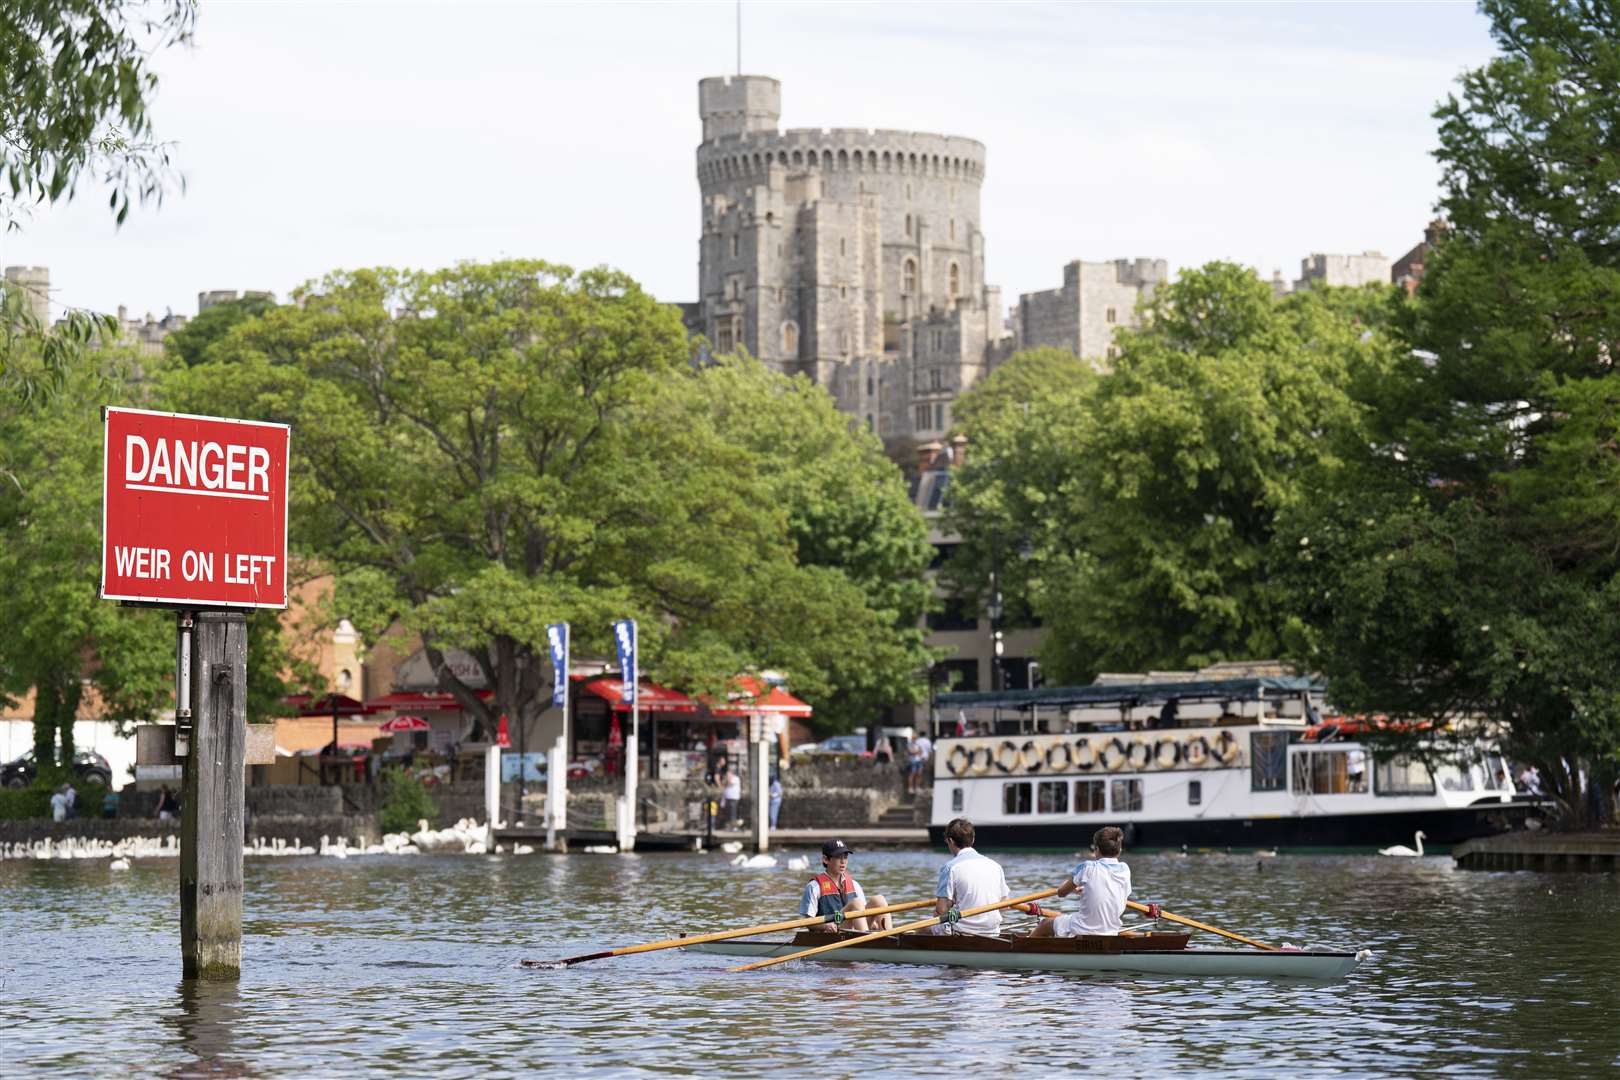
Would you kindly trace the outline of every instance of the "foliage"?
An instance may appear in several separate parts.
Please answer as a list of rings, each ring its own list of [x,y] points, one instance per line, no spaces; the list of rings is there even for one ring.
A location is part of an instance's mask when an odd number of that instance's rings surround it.
[[[381,778],[382,791],[378,814],[379,826],[384,833],[409,833],[416,829],[420,820],[435,821],[438,814],[438,807],[425,786],[407,768],[391,767],[384,771]]]
[[[102,447],[101,404],[128,402],[131,358],[117,353],[86,354],[66,373],[60,394],[28,403],[0,398],[0,580],[7,584],[0,592],[0,694],[19,695],[35,690],[35,747],[39,761],[73,761],[73,721],[88,690],[98,697],[102,715],[125,726],[150,719],[170,699],[173,670],[173,640],[166,614],[126,608],[99,599]]]
[[[917,526],[899,507],[897,479],[866,436],[852,436],[841,418],[805,388],[735,364],[693,374],[680,318],[620,273],[513,260],[425,273],[373,270],[333,275],[296,293],[297,302],[240,325],[210,350],[208,362],[175,374],[169,385],[177,408],[283,420],[294,425],[293,526],[298,549],[337,573],[334,603],[371,637],[398,618],[421,635],[441,682],[485,731],[499,714],[529,716],[546,706],[545,623],[571,621],[577,652],[612,656],[608,624],[619,616],[639,619],[645,673],[695,689],[722,691],[725,680],[754,664],[780,666],[796,686],[814,694],[895,692],[900,667],[919,665],[920,647],[909,624],[921,588],[901,572],[919,553]],[[493,704],[476,697],[442,662],[450,646],[474,655],[496,695]],[[796,463],[822,459],[826,464],[795,478]],[[863,650],[871,652],[872,668],[855,671]]]
[[[951,519],[965,541],[951,571],[961,589],[982,590],[993,560],[1006,592],[1026,593],[1049,632],[1040,658],[1049,680],[1087,681],[1100,671],[1197,666],[1221,660],[1277,655],[1292,628],[1289,598],[1273,585],[1277,516],[1305,501],[1314,481],[1338,469],[1337,436],[1356,437],[1364,417],[1348,393],[1353,383],[1388,364],[1389,344],[1381,329],[1386,299],[1380,291],[1320,290],[1273,301],[1268,287],[1244,267],[1216,263],[1185,274],[1155,295],[1143,329],[1119,333],[1120,354],[1110,375],[1031,384],[1027,408],[983,407],[971,395],[966,407],[973,444],[955,490]]]
[[[58,770],[43,773],[26,787],[18,789],[0,788],[0,820],[52,819],[51,798],[63,781],[64,773]],[[94,785],[74,785],[75,795],[74,815],[76,819],[96,819],[101,817],[107,789]]]
[[[273,300],[265,297],[246,297],[213,305],[203,310],[185,325],[165,338],[163,344],[166,354],[188,366],[194,366],[205,361],[211,348],[239,323],[259,317],[276,306]]]
[[[1314,530],[1298,527],[1318,588],[1309,614],[1314,636],[1304,655],[1329,675],[1343,704],[1427,719],[1481,717],[1498,726],[1516,757],[1536,764],[1574,822],[1588,821],[1594,797],[1620,770],[1620,697],[1612,687],[1620,651],[1614,625],[1620,588],[1620,391],[1611,350],[1620,336],[1620,250],[1613,242],[1620,219],[1620,154],[1612,138],[1620,125],[1620,26],[1607,6],[1549,0],[1485,0],[1501,55],[1461,78],[1459,91],[1436,110],[1450,231],[1430,260],[1416,300],[1399,311],[1398,331],[1410,349],[1386,377],[1365,389],[1376,419],[1368,452],[1356,455]]]

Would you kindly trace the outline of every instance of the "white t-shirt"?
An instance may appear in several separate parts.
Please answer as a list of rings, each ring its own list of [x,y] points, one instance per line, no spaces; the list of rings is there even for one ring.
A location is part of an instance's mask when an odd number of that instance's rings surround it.
[[[909,754],[912,759],[922,762],[926,762],[932,752],[933,746],[932,741],[925,735],[920,735],[914,740],[909,749]]]
[[[731,771],[727,776],[722,797],[727,800],[740,801],[741,797],[741,785],[740,774]]]
[[[959,911],[1008,899],[1010,895],[1001,865],[970,847],[962,849],[941,867],[935,897],[950,899]],[[995,936],[1000,932],[1001,911],[992,911],[962,919],[955,924],[955,932],[983,936]]]
[[[1082,888],[1078,910],[1057,918],[1054,929],[1058,936],[1071,937],[1086,934],[1109,935],[1118,933],[1121,928],[1121,917],[1132,887],[1129,867],[1115,857],[1080,862],[1075,869],[1072,880]]]

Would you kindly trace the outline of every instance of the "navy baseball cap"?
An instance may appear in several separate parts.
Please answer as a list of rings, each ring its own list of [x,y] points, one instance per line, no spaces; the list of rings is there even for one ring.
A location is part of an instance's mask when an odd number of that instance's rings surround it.
[[[822,849],[822,855],[827,858],[852,855],[853,851],[840,839],[834,839],[825,843]]]

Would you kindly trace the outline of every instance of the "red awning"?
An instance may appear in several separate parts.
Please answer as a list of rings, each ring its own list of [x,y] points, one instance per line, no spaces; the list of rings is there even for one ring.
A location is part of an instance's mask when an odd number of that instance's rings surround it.
[[[639,706],[643,712],[664,712],[695,713],[698,709],[698,702],[680,693],[643,679],[639,684]],[[585,690],[607,701],[613,711],[628,712],[631,706],[626,702],[624,693],[625,685],[621,680],[612,676],[603,676],[587,679],[575,676],[574,682],[582,682]]]
[[[301,716],[358,716],[380,711],[369,703],[364,703],[344,695],[332,693],[314,699],[307,692],[287,696],[282,699],[284,703],[296,709]]]
[[[718,716],[740,716],[756,713],[806,717],[812,715],[813,710],[811,706],[777,686],[764,684],[754,676],[744,675],[733,680],[733,691],[727,695],[727,701],[724,705],[710,704],[711,712]]]
[[[366,707],[373,711],[393,710],[397,711],[438,710],[460,711],[463,707],[449,692],[395,691],[365,702]],[[494,694],[488,690],[481,690],[476,693],[481,700],[490,700]]]

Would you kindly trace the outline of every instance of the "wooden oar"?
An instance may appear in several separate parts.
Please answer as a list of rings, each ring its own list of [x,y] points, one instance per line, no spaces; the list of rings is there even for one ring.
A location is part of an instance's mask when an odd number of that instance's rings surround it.
[[[560,968],[591,960],[648,952],[750,935],[838,922],[851,919],[930,907],[934,904],[934,899],[928,899],[865,909],[840,915],[814,916],[733,930],[679,938],[606,950],[554,961],[521,960],[520,966],[534,968]]]
[[[759,969],[792,960],[802,959],[851,945],[870,942],[902,933],[927,928],[944,922],[948,916],[939,916],[881,931],[868,933],[779,957],[775,957],[728,969],[732,972],[741,972]],[[1054,895],[1058,890],[1054,887],[1019,897],[967,909],[959,913],[958,918],[965,918],[988,912],[1030,903]]]
[[[1201,922],[1160,910],[1157,916],[1163,919],[1222,936],[1265,951],[1280,951],[1277,947],[1264,944],[1254,940]],[[1149,913],[1149,905],[1127,900],[1126,906],[1139,912]]]

